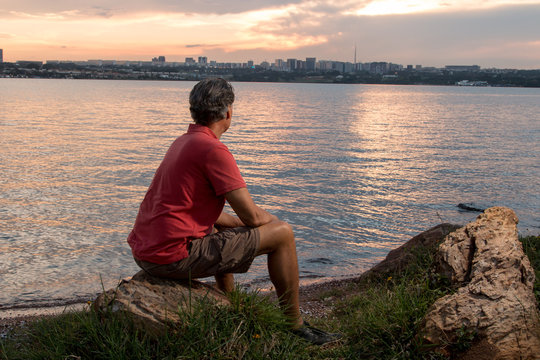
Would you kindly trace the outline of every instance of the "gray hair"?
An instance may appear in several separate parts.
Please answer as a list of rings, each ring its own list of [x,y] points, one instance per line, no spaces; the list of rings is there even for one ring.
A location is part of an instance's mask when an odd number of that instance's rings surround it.
[[[191,116],[196,123],[202,125],[207,126],[212,123],[223,119],[227,117],[228,106],[233,104],[235,97],[233,89],[229,82],[221,78],[207,78],[197,83],[191,91],[189,99]]]

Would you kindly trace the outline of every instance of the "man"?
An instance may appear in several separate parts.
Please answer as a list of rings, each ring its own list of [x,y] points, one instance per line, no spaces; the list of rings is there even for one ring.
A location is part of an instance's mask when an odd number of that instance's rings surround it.
[[[219,289],[225,292],[233,291],[234,284],[233,274],[246,272],[256,256],[268,254],[268,271],[281,305],[290,321],[294,333],[316,344],[321,344],[335,340],[335,336],[313,328],[302,320],[299,309],[299,276],[294,235],[290,225],[259,207],[254,203],[232,155],[219,138],[230,127],[233,110],[234,94],[231,84],[219,78],[202,80],[190,92],[190,111],[195,124],[190,124],[188,132],[175,140],[167,152],[158,169],[141,205],[133,229],[128,238],[135,260],[140,267],[154,276],[177,279],[199,278],[214,276]],[[229,203],[237,216],[233,216],[223,211],[225,200]]]

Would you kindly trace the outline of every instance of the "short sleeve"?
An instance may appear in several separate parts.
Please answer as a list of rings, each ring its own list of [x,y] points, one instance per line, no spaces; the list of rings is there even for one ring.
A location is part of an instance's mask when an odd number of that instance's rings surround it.
[[[207,155],[205,163],[207,176],[214,189],[217,197],[229,192],[241,188],[246,187],[246,184],[240,173],[238,166],[233,156],[224,144],[220,144],[219,146],[214,147]]]

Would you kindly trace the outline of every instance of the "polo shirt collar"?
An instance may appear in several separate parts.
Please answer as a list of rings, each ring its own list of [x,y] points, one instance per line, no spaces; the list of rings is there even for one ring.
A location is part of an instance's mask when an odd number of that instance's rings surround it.
[[[194,133],[199,132],[204,133],[216,139],[217,139],[217,137],[213,131],[209,128],[207,126],[196,124],[189,124],[188,131],[188,133]]]

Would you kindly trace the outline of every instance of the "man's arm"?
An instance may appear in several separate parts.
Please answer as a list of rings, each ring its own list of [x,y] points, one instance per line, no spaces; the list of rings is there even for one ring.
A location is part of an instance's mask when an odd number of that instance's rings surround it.
[[[246,226],[253,227],[258,227],[279,219],[256,205],[252,199],[247,188],[242,188],[225,193],[226,199],[240,219]]]
[[[239,218],[229,214],[224,211],[222,211],[222,212],[217,220],[215,224],[216,226],[221,227],[227,228],[242,227],[246,225],[239,219]]]

